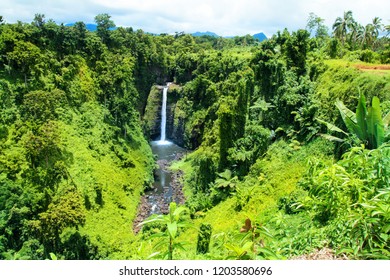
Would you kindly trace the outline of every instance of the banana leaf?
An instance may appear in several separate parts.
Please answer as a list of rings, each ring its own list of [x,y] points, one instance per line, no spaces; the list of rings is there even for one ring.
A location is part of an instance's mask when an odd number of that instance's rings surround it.
[[[334,142],[340,142],[340,143],[345,141],[345,140],[328,134],[318,134],[322,137],[327,140]]]
[[[367,131],[369,143],[370,148],[376,148],[383,144],[384,140],[384,127],[381,115],[380,101],[377,97],[373,97],[372,102],[372,106],[368,109],[367,122]]]
[[[383,118],[383,124],[385,129],[387,129],[390,123],[390,112],[386,113],[388,114]]]
[[[363,133],[361,129],[358,125],[357,123],[356,114],[350,110],[339,100],[337,100],[335,104],[337,108],[338,108],[342,118],[350,133],[357,135],[359,139],[363,140],[361,141],[367,140],[363,138],[362,139]]]
[[[316,120],[320,123],[326,125],[328,129],[332,131],[337,132],[344,133],[342,134],[348,135],[348,133],[347,133],[341,129],[334,125],[330,123],[317,118]]]
[[[362,94],[360,94],[360,96],[358,104],[356,111],[356,115],[357,125],[360,129],[359,132],[361,131],[361,135],[357,135],[359,139],[367,139],[367,112],[365,96]]]

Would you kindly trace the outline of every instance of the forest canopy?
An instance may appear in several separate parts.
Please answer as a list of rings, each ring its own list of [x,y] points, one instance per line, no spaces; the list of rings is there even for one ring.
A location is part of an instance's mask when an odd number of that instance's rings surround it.
[[[207,36],[196,37],[183,33],[154,35],[127,27],[117,27],[108,13],[95,16],[97,31],[89,31],[82,21],[66,27],[37,13],[31,23],[8,23],[0,17],[0,259],[117,259],[145,259],[150,257],[177,259],[287,259],[307,255],[325,248],[336,258],[365,259],[388,259],[390,255],[390,149],[389,145],[390,99],[390,28],[377,16],[367,25],[356,22],[350,10],[336,18],[330,29],[324,25],[324,20],[314,14],[309,15],[306,29],[291,31],[284,29],[261,43],[250,35],[231,38]],[[154,182],[155,159],[148,142],[152,139],[154,118],[150,111],[154,86],[174,82],[169,92],[172,111],[172,126],[170,138],[191,152],[170,168],[184,171],[185,205],[172,204],[167,215],[151,217],[138,235],[132,230],[141,196]],[[162,243],[176,246],[162,246],[158,253],[155,245]]]

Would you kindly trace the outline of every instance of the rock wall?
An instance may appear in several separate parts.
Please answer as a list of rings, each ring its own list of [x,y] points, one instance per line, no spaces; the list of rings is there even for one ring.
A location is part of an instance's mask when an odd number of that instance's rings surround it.
[[[175,84],[172,84],[169,89],[168,93],[167,114],[167,138],[175,143],[180,146],[185,148],[185,116],[180,109],[180,93],[181,87]]]
[[[168,140],[172,141],[178,145],[184,147],[188,146],[187,139],[185,128],[187,119],[184,111],[180,109],[180,93],[181,87],[175,84],[171,84],[168,91],[167,100],[167,118],[166,135]],[[151,140],[159,140],[160,136],[162,97],[163,86],[156,85],[151,88],[147,101],[147,104],[145,109],[145,113],[143,117],[143,126],[146,137]]]
[[[143,129],[146,137],[150,140],[154,140],[159,139],[160,135],[161,112],[162,92],[163,86],[152,86],[152,87],[148,96],[145,111],[143,118]]]

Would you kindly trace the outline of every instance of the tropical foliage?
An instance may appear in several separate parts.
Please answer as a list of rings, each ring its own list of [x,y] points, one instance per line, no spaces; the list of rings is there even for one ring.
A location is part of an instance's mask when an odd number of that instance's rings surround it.
[[[163,239],[154,246],[158,250],[166,246],[166,250],[162,252],[158,251],[152,255],[153,257],[159,255],[169,260],[173,260],[173,253],[175,249],[184,249],[183,242],[178,241],[178,236],[182,228],[191,226],[183,220],[183,215],[187,210],[184,206],[177,207],[176,203],[171,202],[169,208],[169,213],[166,215],[159,215],[155,217],[151,216],[151,217],[140,224],[140,226],[151,223],[155,223],[163,225],[162,231],[154,234],[149,237],[154,238],[159,237]]]
[[[350,10],[336,19],[330,35],[323,19],[312,13],[309,17],[306,30],[283,30],[261,43],[249,35],[235,38],[197,37],[182,33],[154,35],[130,28],[117,27],[108,14],[96,15],[97,32],[88,31],[83,21],[70,26],[60,25],[38,13],[31,23],[7,23],[0,17],[0,259],[145,259],[149,257],[165,259],[284,259],[297,257],[325,248],[333,252],[334,257],[365,259],[390,259],[389,199],[390,177],[389,121],[390,101],[390,59],[389,26],[377,17],[367,24],[356,23]],[[132,230],[141,196],[154,183],[153,170],[156,165],[148,141],[156,137],[156,116],[159,99],[159,84],[174,81],[169,91],[168,137],[191,152],[173,165],[184,172],[183,182],[186,205],[171,204],[167,215],[154,215],[144,221],[138,234]]]
[[[379,147],[384,143],[388,141],[389,132],[387,131],[390,120],[390,112],[382,119],[382,115],[381,111],[380,102],[377,97],[373,97],[371,107],[367,109],[366,106],[366,101],[364,95],[360,95],[358,105],[355,113],[349,110],[341,101],[337,100],[336,105],[339,110],[345,125],[353,136],[351,137],[351,141],[357,140],[354,144],[357,145],[361,143],[369,149],[375,149]],[[319,121],[327,125],[328,129],[349,136],[348,134],[341,129],[329,123],[323,121]],[[322,136],[330,140],[342,142],[345,140],[332,136],[323,134]]]

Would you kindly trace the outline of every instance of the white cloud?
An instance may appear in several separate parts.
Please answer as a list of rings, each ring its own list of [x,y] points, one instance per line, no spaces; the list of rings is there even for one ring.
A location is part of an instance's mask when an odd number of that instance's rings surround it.
[[[161,33],[173,33],[177,31],[193,32],[198,31],[213,31],[221,35],[243,35],[264,32],[269,36],[286,27],[290,30],[295,30],[305,27],[310,11],[324,19],[329,28],[338,16],[342,16],[344,11],[352,10],[355,19],[362,24],[366,24],[376,16],[380,17],[386,24],[390,23],[390,0],[301,0],[292,1],[278,0],[219,0],[215,1],[203,0],[190,1],[178,0],[89,0],[85,1],[79,0],[48,0],[44,1],[32,0],[2,0],[2,8],[0,12],[8,22],[15,22],[19,20],[31,23],[35,13],[42,13],[58,22],[72,22],[76,21],[93,22],[94,16],[100,13],[109,13],[117,26],[130,26],[143,29],[148,32]]]

